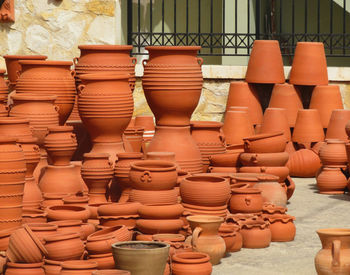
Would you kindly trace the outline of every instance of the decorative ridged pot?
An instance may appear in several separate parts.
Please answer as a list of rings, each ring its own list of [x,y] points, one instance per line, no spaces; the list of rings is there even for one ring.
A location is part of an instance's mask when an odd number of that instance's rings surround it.
[[[6,70],[2,69],[0,69],[0,101],[3,102],[4,105],[6,105],[9,91],[8,82],[8,81],[4,79],[4,77]]]
[[[345,145],[345,141],[332,139],[327,139],[325,144],[320,148],[319,152],[319,156],[323,165],[346,165],[348,161],[346,148]]]
[[[260,219],[248,219],[240,223],[241,227],[241,232],[243,239],[243,248],[264,248],[269,246],[271,241],[271,232],[269,227],[269,223]]]
[[[274,242],[286,242],[293,241],[296,233],[296,228],[293,222],[295,219],[295,217],[285,214],[274,214],[270,215],[266,215],[265,220],[266,220],[270,223],[271,237],[271,241]]]
[[[285,149],[287,142],[287,140],[284,135],[283,132],[275,132],[271,133],[259,134],[252,136],[246,137],[242,140],[244,140],[244,148],[245,152],[254,153],[272,153],[283,152]]]
[[[347,180],[345,176],[342,172],[340,168],[332,167],[323,167],[321,172],[319,174],[316,179],[317,181],[317,186],[321,194],[343,194],[347,185]]]
[[[190,126],[182,126],[175,127],[161,126],[157,126],[155,134],[152,140],[147,149],[147,152],[174,152],[176,161],[182,170],[193,173],[200,173],[203,171],[201,154],[199,149],[190,133]]]
[[[21,66],[19,62],[19,60],[43,60],[47,59],[47,56],[41,55],[6,55],[2,57],[4,57],[6,64],[9,82],[10,86],[9,84],[11,90],[14,90],[19,76],[19,72],[21,72]]]
[[[229,204],[229,208],[231,213],[254,213],[261,212],[263,207],[263,198],[261,194],[262,191],[256,188],[232,188],[231,191],[232,194],[230,200]]]
[[[46,210],[48,214],[48,220],[54,221],[69,220],[78,220],[87,221],[90,215],[90,211],[89,211],[88,207],[77,206],[63,205],[53,205],[48,207],[47,206]]]
[[[173,255],[172,260],[172,264],[171,266],[173,275],[186,275],[193,274],[210,275],[212,272],[212,266],[210,262],[209,263],[210,258],[206,253],[194,252],[184,252],[178,253]]]
[[[60,274],[61,275],[88,275],[92,274],[92,272],[96,271],[98,266],[97,262],[92,261],[88,260],[68,260],[70,261],[65,261],[61,263],[61,267],[62,267]]]
[[[30,60],[21,60],[19,62],[22,68],[22,71],[16,85],[16,94],[33,94],[39,96],[46,96],[53,95],[57,97],[55,103],[58,107],[59,119],[59,124],[63,126],[72,111],[76,95],[75,83],[73,78],[74,73],[70,69],[73,63],[68,61]]]
[[[90,135],[93,143],[93,147],[91,152],[109,153],[112,160],[115,160],[116,153],[124,152],[124,148],[122,139],[122,135],[131,120],[134,104],[131,91],[128,82],[128,77],[126,74],[122,75],[114,74],[90,74],[79,76],[83,83],[78,89],[78,107],[80,116]]]
[[[134,275],[163,275],[168,257],[170,248],[169,244],[158,242],[131,241],[129,242],[119,242],[112,244],[113,255],[115,262],[116,268],[130,271]]]

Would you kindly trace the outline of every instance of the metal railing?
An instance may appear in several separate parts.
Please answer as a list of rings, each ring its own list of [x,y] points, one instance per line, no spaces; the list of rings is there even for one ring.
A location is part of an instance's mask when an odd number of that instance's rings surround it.
[[[318,41],[324,43],[327,57],[341,57],[350,56],[350,13],[350,0],[127,0],[128,43],[134,46],[134,55],[146,54],[144,47],[150,45],[201,45],[200,56],[249,56],[254,39],[277,39],[280,43],[282,54],[288,56],[293,55],[297,41]]]

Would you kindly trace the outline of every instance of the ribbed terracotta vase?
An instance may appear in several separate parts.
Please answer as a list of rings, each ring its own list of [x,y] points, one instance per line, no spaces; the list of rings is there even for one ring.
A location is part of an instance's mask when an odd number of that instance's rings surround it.
[[[290,73],[290,77],[289,81],[291,84],[302,85],[327,85],[328,83],[327,65],[323,42],[297,42],[294,55],[292,67]]]
[[[323,128],[321,120],[319,113],[317,109],[300,109],[298,112],[297,118],[292,137],[292,141],[300,143],[316,142],[324,140],[324,135]]]
[[[346,141],[348,140],[348,136],[347,136],[345,128],[347,123],[350,119],[350,110],[336,109],[332,111],[331,117],[328,126],[326,134],[326,139],[338,139]]]
[[[225,136],[226,143],[229,145],[236,144],[243,144],[243,137],[254,135],[254,129],[252,125],[247,112],[245,111],[233,111],[229,109],[225,115],[225,120],[223,125],[222,130]]]
[[[254,40],[253,47],[250,56],[249,60],[245,79],[249,83],[267,83],[265,84],[274,83],[284,83],[285,81],[282,57],[278,40]]]
[[[347,148],[345,144],[345,141],[333,139],[327,139],[324,145],[320,148],[319,152],[319,156],[321,160],[323,165],[335,165],[342,166],[347,165],[348,160],[347,155]]]
[[[226,107],[226,113],[231,106],[237,106],[248,107],[249,118],[253,124],[261,124],[263,115],[262,108],[260,104],[258,96],[255,90],[246,82],[236,81],[238,82],[231,82],[230,85],[228,97]]]
[[[321,194],[343,194],[347,185],[347,181],[346,177],[342,172],[340,168],[332,167],[323,167],[322,171],[319,174],[316,179],[317,181],[317,186]]]
[[[340,92],[339,85],[319,85],[321,86],[316,86],[313,90],[312,94],[309,109],[318,109],[322,122],[323,128],[327,128],[331,117],[332,111],[335,109],[343,109],[343,104]]]
[[[319,157],[316,153],[311,150],[307,149],[301,149],[289,155],[289,160],[287,163],[287,168],[288,166],[290,172],[290,176],[299,177],[315,177],[316,173],[321,167],[321,162]]]
[[[274,132],[283,131],[285,137],[289,142],[291,139],[291,134],[287,117],[286,112],[286,110],[282,108],[267,108],[265,111],[261,128],[259,133],[270,133]]]

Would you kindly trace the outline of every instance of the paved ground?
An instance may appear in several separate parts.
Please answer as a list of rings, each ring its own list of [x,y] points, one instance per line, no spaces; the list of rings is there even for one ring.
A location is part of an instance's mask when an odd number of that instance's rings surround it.
[[[342,228],[350,228],[350,196],[346,195],[322,195],[317,193],[314,177],[309,179],[294,179],[296,184],[296,190],[288,205],[288,214],[292,215],[296,217],[295,223],[297,228],[296,237],[293,242],[285,243],[271,243],[270,247],[263,249],[243,249],[239,252],[233,253],[228,257],[222,259],[221,264],[214,266],[212,275],[237,275],[241,274],[278,275],[309,275],[316,274],[314,266],[314,257],[321,247],[320,241],[315,231],[321,228],[339,227]]]

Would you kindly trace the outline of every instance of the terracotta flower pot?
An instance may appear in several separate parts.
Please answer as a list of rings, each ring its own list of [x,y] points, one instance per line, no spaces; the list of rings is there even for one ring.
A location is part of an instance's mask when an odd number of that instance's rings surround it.
[[[86,207],[79,206],[61,205],[53,205],[48,207],[47,206],[46,210],[48,214],[48,219],[51,220],[68,220],[66,219],[73,220],[80,220],[85,221],[89,218],[90,214],[89,209]]]
[[[245,221],[241,223],[241,232],[243,239],[243,247],[246,248],[264,248],[269,246],[271,241],[271,231],[269,227],[269,223],[265,221],[259,220],[254,220],[250,219]]]
[[[209,255],[205,253],[195,252],[184,252],[182,253],[174,254],[172,258],[172,263],[171,267],[174,275],[180,275],[195,274],[210,275],[212,272],[212,264],[208,261],[210,261]]]
[[[57,234],[57,230],[58,226],[54,224],[42,223],[27,223],[27,224],[29,227],[38,238],[44,243],[45,243],[44,238],[48,236],[55,235]]]
[[[16,263],[8,262],[7,265],[6,272],[3,274],[10,275],[43,275],[47,274],[44,272],[43,266],[43,262],[35,263]]]
[[[272,215],[267,215],[265,219],[270,223],[271,237],[271,241],[274,242],[286,242],[293,241],[296,233],[296,228],[293,222],[295,219],[295,217],[285,214],[274,214]]]
[[[323,128],[320,116],[318,110],[314,109],[309,109],[303,110],[299,109],[292,137],[292,141],[301,143],[310,142],[316,142],[324,140],[324,135]]]
[[[63,262],[61,264],[62,269],[61,270],[60,275],[76,275],[74,274],[83,275],[88,275],[92,274],[92,272],[97,270],[98,265],[97,262],[88,260],[71,260]]]
[[[260,129],[259,132],[260,134],[277,132],[282,131],[286,139],[289,141],[291,140],[291,134],[288,121],[287,114],[286,110],[281,108],[267,108],[265,111],[262,124]]]
[[[286,110],[287,120],[288,118],[289,127],[294,127],[295,125],[298,110],[303,108],[301,97],[298,90],[292,85],[288,84],[275,84],[272,92],[268,108],[283,108]]]
[[[283,152],[285,149],[287,142],[287,141],[283,133],[284,132],[275,132],[273,133],[259,134],[257,135],[246,137],[242,140],[244,140],[245,152],[254,153],[270,153]]]
[[[326,135],[326,139],[338,139],[342,140],[347,141],[348,137],[345,130],[345,127],[347,123],[350,119],[350,110],[335,109],[332,113],[327,130]]]
[[[345,176],[339,168],[327,167],[323,167],[323,168],[320,174],[316,177],[317,182],[317,186],[321,194],[343,194],[346,186],[347,186],[347,180]]]
[[[319,156],[323,165],[346,165],[348,161],[347,155],[347,151],[345,145],[345,141],[339,140],[337,140],[327,139],[325,144],[320,148],[319,152]]]
[[[250,56],[248,64],[246,76],[245,78],[248,83],[285,83],[283,64],[282,57],[278,40],[255,40],[253,46]],[[265,74],[267,70],[269,73]]]
[[[311,150],[307,149],[301,149],[290,155],[289,160],[287,163],[287,167],[288,167],[290,172],[289,172],[291,176],[300,177],[314,177],[317,171],[321,166],[321,162],[319,157],[316,153]]]
[[[130,198],[128,199],[132,202],[138,202],[144,205],[157,204],[176,204],[178,201],[178,193],[175,189],[167,190],[160,190],[156,191],[150,190],[142,190],[132,189],[130,193]]]
[[[247,113],[243,111],[234,111],[228,110],[225,115],[225,121],[223,126],[222,129],[225,135],[226,143],[229,144],[239,144],[243,143],[243,138],[247,136],[250,136],[254,134],[254,129],[249,120],[248,113]]]
[[[289,154],[286,152],[281,152],[277,153],[241,153],[239,157],[240,163],[244,166],[283,166],[287,163],[289,158]]]
[[[292,67],[290,74],[290,83],[298,85],[327,85],[328,83],[327,65],[323,42],[297,42],[294,55]]]
[[[258,189],[254,188],[232,188],[231,191],[232,195],[229,204],[229,208],[231,213],[253,213],[260,212],[262,211],[263,203],[263,198],[261,194],[262,191]]]
[[[182,214],[184,210],[183,206],[180,204],[156,204],[154,205],[141,205],[138,209],[138,213],[142,219],[175,219],[179,218]]]

